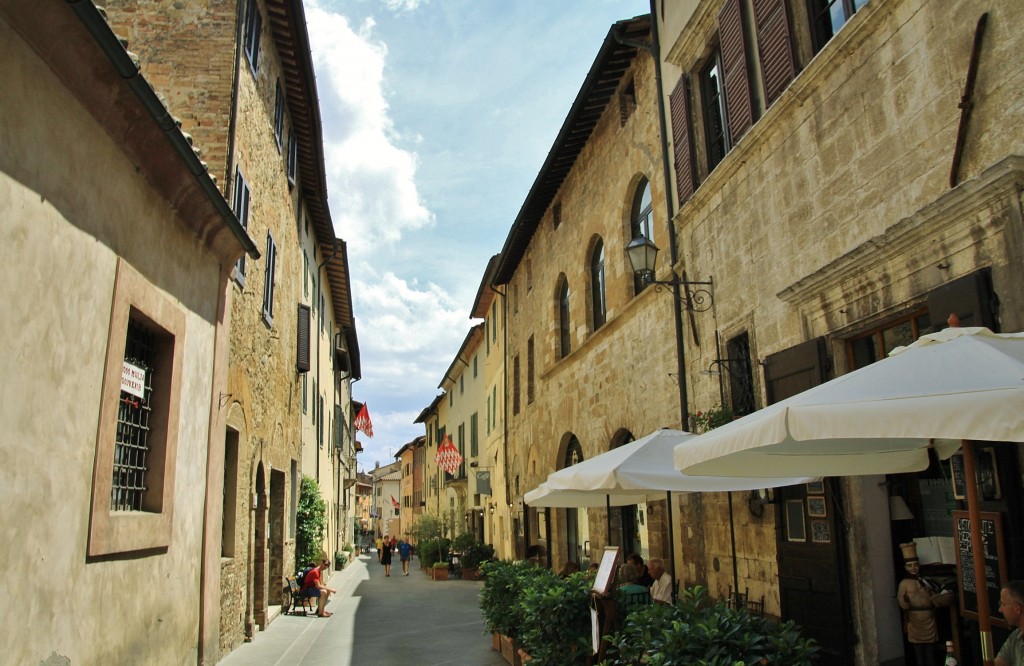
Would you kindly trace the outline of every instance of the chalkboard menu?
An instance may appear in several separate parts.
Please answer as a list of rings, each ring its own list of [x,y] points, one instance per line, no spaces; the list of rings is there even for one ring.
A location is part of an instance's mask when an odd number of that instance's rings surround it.
[[[979,594],[979,585],[975,575],[973,550],[970,529],[970,519],[967,511],[954,511],[953,515],[956,535],[956,547],[960,608],[962,615],[978,619],[979,609],[984,607],[984,601],[979,604],[979,595],[987,602],[987,612],[993,625],[1008,627],[998,610],[1001,585],[1008,579],[1004,541],[1000,514],[995,512],[980,512],[980,518],[985,570],[984,593]]]

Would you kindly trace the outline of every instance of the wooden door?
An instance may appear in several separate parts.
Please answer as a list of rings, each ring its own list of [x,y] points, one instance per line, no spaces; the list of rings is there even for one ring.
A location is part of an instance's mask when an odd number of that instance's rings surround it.
[[[821,647],[820,663],[838,666],[852,665],[855,639],[849,597],[849,569],[846,556],[846,529],[836,479],[826,479],[821,482],[779,489],[777,493],[777,537],[781,611],[784,620],[792,620],[801,626],[804,635],[815,639]],[[824,339],[817,338],[768,357],[765,370],[768,402],[779,401],[826,381],[828,367]]]

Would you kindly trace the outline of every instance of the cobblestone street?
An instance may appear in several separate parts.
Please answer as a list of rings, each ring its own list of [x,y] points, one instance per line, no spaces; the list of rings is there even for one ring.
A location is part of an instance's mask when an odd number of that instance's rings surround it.
[[[418,560],[414,559],[408,576],[403,576],[397,558],[390,577],[385,577],[373,551],[362,555],[342,571],[331,575],[327,585],[337,590],[326,607],[333,616],[325,618],[279,615],[265,632],[258,633],[253,641],[238,648],[219,663],[225,666],[269,666],[278,664],[380,666],[438,666],[447,664],[493,666],[506,663],[499,653],[492,650],[490,635],[485,632],[477,598],[483,583],[457,580],[436,583],[420,570]]]

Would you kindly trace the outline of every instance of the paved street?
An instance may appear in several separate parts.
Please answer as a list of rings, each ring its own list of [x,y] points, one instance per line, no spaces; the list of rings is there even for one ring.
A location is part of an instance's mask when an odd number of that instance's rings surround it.
[[[257,634],[253,642],[242,645],[219,663],[224,666],[318,665],[347,666],[437,666],[449,664],[480,666],[498,666],[506,663],[500,654],[491,649],[491,636],[485,632],[478,604],[481,582],[459,581],[434,582],[420,570],[418,561],[414,559],[408,576],[403,576],[396,555],[391,577],[385,577],[374,552],[364,554],[342,571],[332,574],[327,585],[337,590],[326,608],[333,617],[323,618],[282,615],[272,621],[267,631]]]

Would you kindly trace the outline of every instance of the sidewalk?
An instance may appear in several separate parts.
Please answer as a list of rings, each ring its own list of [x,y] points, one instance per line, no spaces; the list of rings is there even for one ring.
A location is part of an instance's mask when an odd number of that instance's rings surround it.
[[[420,570],[418,560],[412,559],[409,576],[403,576],[397,556],[390,577],[386,577],[373,552],[361,555],[343,571],[332,573],[327,585],[337,590],[326,607],[333,615],[327,618],[280,615],[250,643],[243,644],[218,663],[222,666],[333,665],[350,666],[439,666],[446,665],[499,666],[506,663],[499,653],[492,650],[490,635],[485,632],[477,598],[483,583],[470,581],[434,582]]]

